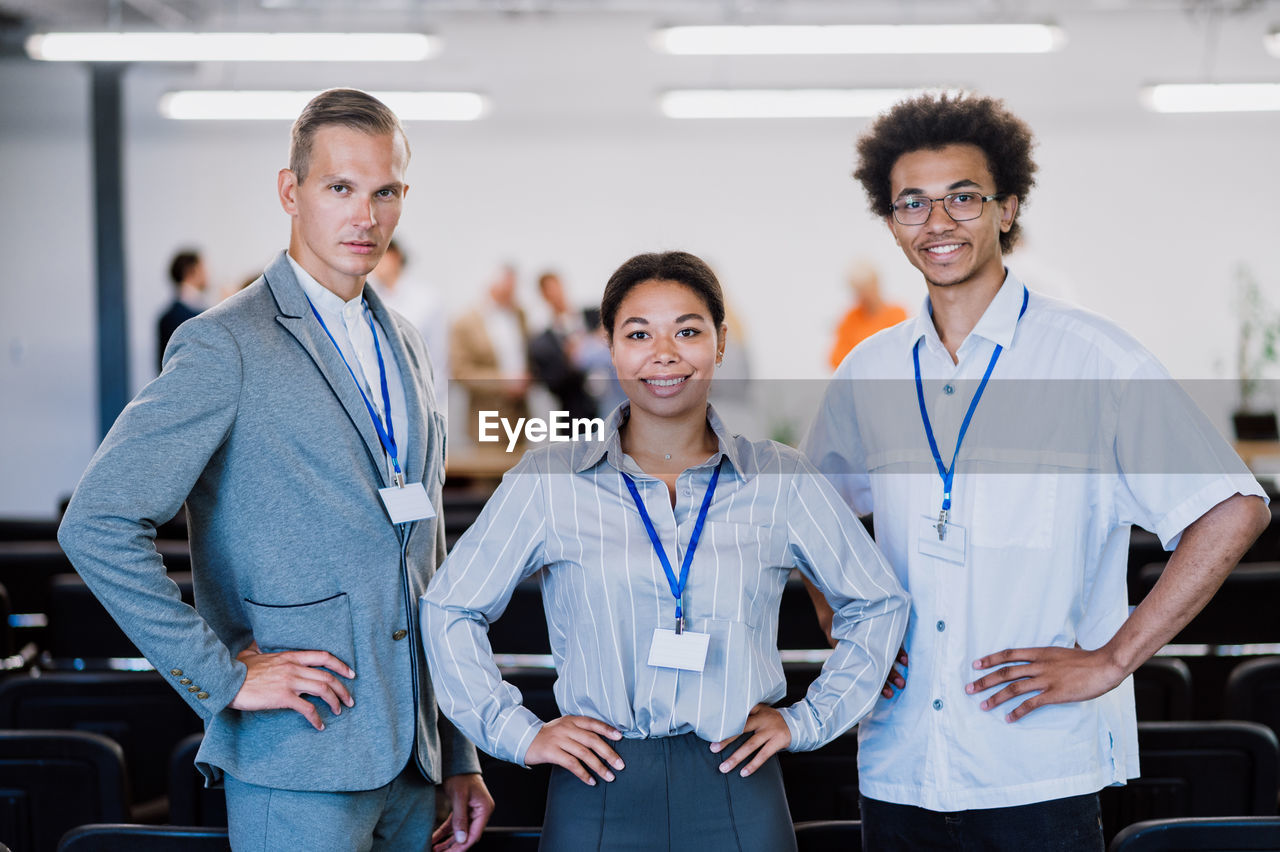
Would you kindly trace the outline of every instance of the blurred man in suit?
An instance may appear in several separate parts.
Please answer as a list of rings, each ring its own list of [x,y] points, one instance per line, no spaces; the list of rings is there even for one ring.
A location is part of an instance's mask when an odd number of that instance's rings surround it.
[[[439,514],[445,426],[435,407],[430,360],[419,334],[364,285],[396,228],[406,190],[407,140],[397,118],[379,100],[356,90],[335,88],[313,98],[294,125],[289,164],[278,176],[279,201],[291,220],[290,245],[252,285],[182,326],[171,341],[161,374],[123,412],[93,458],[71,502],[58,537],[77,569],[139,648],[207,723],[197,764],[211,781],[225,780],[231,844],[238,850],[426,849],[434,827],[435,785],[442,783],[452,815],[435,833],[436,849],[463,850],[476,842],[492,808],[473,748],[438,714],[416,623],[416,604],[445,549]],[[197,611],[182,602],[153,545],[156,524],[172,517],[186,500]]]
[[[203,308],[204,293],[207,287],[207,275],[201,256],[195,250],[187,249],[177,253],[170,263],[170,278],[175,290],[174,299],[157,321],[157,366],[162,365],[165,348],[177,327],[187,320],[199,314]]]

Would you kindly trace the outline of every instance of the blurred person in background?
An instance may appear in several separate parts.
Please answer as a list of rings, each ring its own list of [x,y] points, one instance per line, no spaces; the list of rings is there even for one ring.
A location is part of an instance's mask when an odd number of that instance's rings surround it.
[[[388,306],[409,320],[422,336],[426,344],[431,361],[438,410],[448,419],[448,397],[449,355],[447,315],[435,289],[413,276],[404,274],[410,260],[397,240],[392,238],[382,259],[370,275],[370,282]]]
[[[848,275],[848,284],[856,302],[843,317],[836,330],[835,340],[828,357],[829,365],[832,370],[836,369],[847,354],[860,342],[878,331],[897,324],[907,318],[907,311],[900,305],[884,302],[880,291],[878,271],[870,261],[860,260],[851,265]]]
[[[527,398],[530,382],[527,326],[524,312],[517,302],[517,275],[514,266],[505,263],[492,278],[480,303],[460,316],[453,322],[450,333],[450,362],[453,379],[464,387],[467,398],[466,415],[468,432],[474,441],[478,435],[478,417],[480,411],[497,411],[499,416],[514,424],[518,418],[527,417],[529,412]]]
[[[173,300],[157,320],[157,369],[162,365],[165,350],[173,334],[182,323],[198,315],[205,307],[205,294],[208,284],[207,273],[201,256],[195,249],[186,249],[177,253],[171,261],[169,275],[175,292]]]

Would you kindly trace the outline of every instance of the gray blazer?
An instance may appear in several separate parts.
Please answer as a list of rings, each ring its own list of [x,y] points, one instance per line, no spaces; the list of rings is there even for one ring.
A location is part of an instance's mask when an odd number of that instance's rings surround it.
[[[417,603],[445,550],[440,516],[403,527],[392,525],[376,491],[389,483],[384,455],[363,400],[335,348],[315,318],[283,252],[251,286],[180,327],[169,346],[163,372],[125,408],[86,469],[59,530],[59,541],[81,575],[136,645],[207,723],[197,764],[214,781],[223,770],[259,786],[317,791],[372,789],[392,781],[413,754],[424,776],[438,784],[445,776],[480,771],[474,748],[438,713],[417,625]],[[228,708],[247,672],[234,656],[255,639],[263,651],[321,648],[352,666],[357,676],[348,683],[355,704],[338,716],[314,698],[327,729],[319,733],[294,710],[243,712]],[[409,481],[422,480],[438,513],[444,475],[445,423],[436,409],[430,361],[419,334],[366,287],[365,297],[389,340],[403,378],[410,431],[402,466]],[[154,547],[155,526],[173,517],[187,502],[196,609],[183,604]]]

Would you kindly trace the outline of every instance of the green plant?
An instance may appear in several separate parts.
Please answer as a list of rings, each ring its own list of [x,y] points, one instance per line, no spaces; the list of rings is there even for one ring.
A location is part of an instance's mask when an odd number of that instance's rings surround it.
[[[1240,324],[1237,359],[1242,411],[1253,411],[1254,398],[1261,386],[1264,374],[1269,366],[1280,360],[1280,312],[1275,311],[1267,301],[1255,276],[1247,265],[1241,263],[1236,270]]]

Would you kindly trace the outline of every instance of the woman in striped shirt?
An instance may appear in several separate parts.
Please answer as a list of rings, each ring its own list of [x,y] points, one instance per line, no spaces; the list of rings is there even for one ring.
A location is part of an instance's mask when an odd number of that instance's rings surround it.
[[[618,376],[629,399],[610,416],[603,440],[554,443],[528,452],[511,471],[437,573],[421,602],[422,630],[440,708],[466,735],[491,754],[523,765],[554,764],[541,843],[544,850],[691,850],[788,850],[795,842],[775,753],[816,749],[852,726],[876,701],[907,624],[907,596],[863,528],[825,479],[789,446],[731,435],[708,402],[709,385],[725,350],[724,302],[716,276],[701,260],[682,251],[634,256],[613,273],[600,309]],[[523,705],[494,662],[486,627],[502,613],[519,581],[536,575],[541,585],[557,678],[558,719],[540,720]],[[832,632],[836,648],[802,701],[774,709],[786,688],[776,642],[781,593],[793,567],[820,589],[835,611]]]

